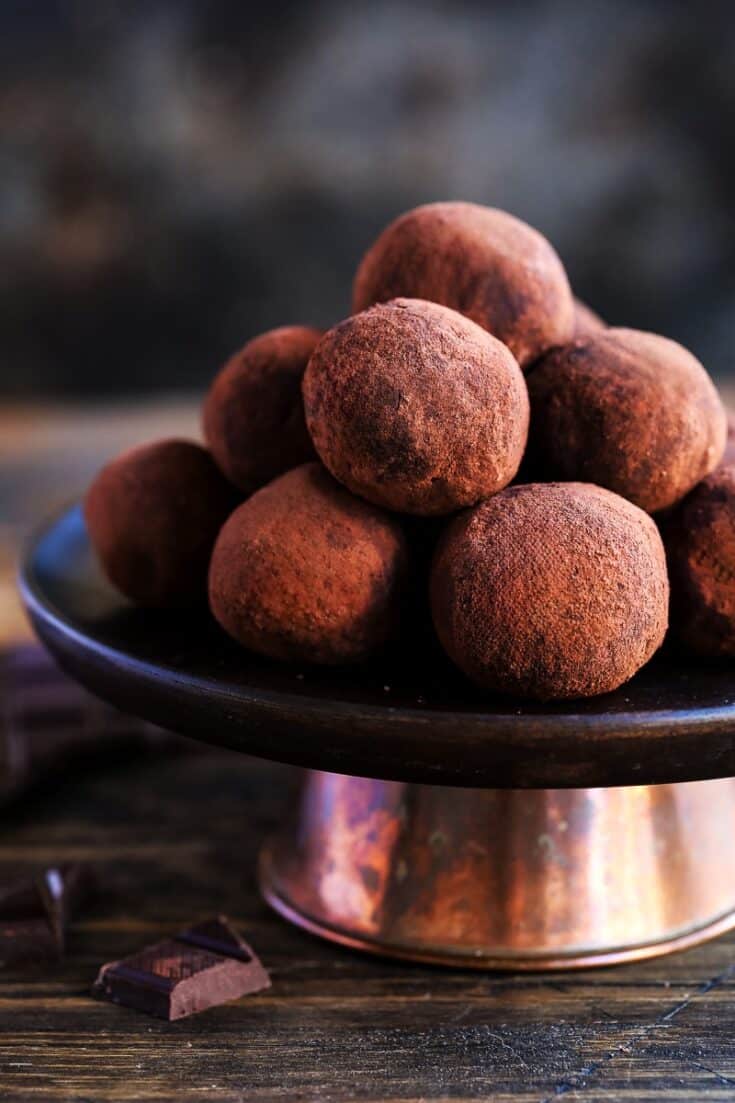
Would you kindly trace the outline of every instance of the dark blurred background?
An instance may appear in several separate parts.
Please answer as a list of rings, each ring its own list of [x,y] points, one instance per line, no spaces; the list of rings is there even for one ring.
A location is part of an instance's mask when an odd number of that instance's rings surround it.
[[[661,331],[684,341],[720,378],[733,370],[731,335],[735,309],[735,5],[702,3],[538,0],[526,3],[278,3],[82,0],[2,0],[0,7],[0,392],[17,400],[200,389],[227,353],[264,327],[295,321],[328,324],[348,312],[351,275],[363,250],[386,221],[417,202],[461,197],[507,208],[547,233],[562,255],[576,291],[611,321]]]

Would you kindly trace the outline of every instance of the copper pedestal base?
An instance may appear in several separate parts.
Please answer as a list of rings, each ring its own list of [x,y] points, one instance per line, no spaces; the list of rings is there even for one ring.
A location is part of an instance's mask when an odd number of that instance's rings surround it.
[[[657,955],[702,941],[735,926],[735,779],[604,789],[528,790],[474,790],[379,781],[308,771],[294,815],[261,854],[261,887],[267,901],[286,918],[330,940],[379,954],[464,967],[517,970],[556,969],[614,963]]]

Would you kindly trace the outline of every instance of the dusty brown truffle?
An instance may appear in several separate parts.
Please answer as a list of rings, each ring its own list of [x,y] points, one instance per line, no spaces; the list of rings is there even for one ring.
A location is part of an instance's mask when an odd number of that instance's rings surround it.
[[[727,413],[727,428],[726,443],[722,461],[723,464],[735,464],[735,416],[731,413]]]
[[[295,469],[262,488],[235,511],[221,531],[212,556],[209,579],[210,608],[225,631],[251,650],[279,659],[330,664],[362,660],[387,640],[397,623],[406,563],[406,543],[398,520],[351,496],[316,462]]]
[[[550,477],[585,480],[613,490],[651,513],[674,505],[720,462],[725,447],[726,417],[716,389],[701,364],[683,346],[660,336],[627,329],[611,328],[550,352],[528,376],[532,412],[529,447]]]
[[[213,382],[206,398],[203,410],[203,425],[205,438],[216,461],[227,478],[244,492],[249,493],[290,468],[314,458],[314,451],[305,425],[301,392],[301,381],[308,360],[321,335],[320,330],[299,326],[286,326],[269,331],[251,340],[226,363]]]
[[[377,302],[408,296],[438,302],[462,312],[507,345],[523,367],[550,347],[572,339],[574,318],[572,295],[563,266],[552,246],[540,233],[506,212],[466,202],[441,202],[415,208],[388,225],[366,254],[356,273],[353,290],[353,311],[358,312]]]
[[[456,665],[481,686],[501,692],[544,700],[592,696],[610,691],[627,681],[659,648],[667,628],[668,584],[663,545],[653,520],[629,502],[601,488],[579,483],[513,486],[452,521],[439,547],[432,570],[431,600],[434,623],[443,646]]]
[[[574,319],[573,338],[578,339],[600,331],[606,329],[606,324],[600,316],[594,311],[583,301],[575,297],[574,300]]]
[[[191,605],[205,598],[207,567],[217,533],[237,501],[236,493],[221,474],[208,452],[196,443],[180,440],[164,440],[128,451],[102,468],[87,492],[84,505],[85,520],[93,546],[110,581],[132,601],[146,606]]]
[[[419,300],[399,299],[351,317],[328,332],[317,346],[305,373],[303,387],[308,427],[319,455],[334,476],[356,494],[392,510],[421,515],[438,515],[454,511],[492,494],[510,482],[519,467],[528,432],[528,397],[524,378],[509,349],[474,323],[444,306]]]
[[[693,651],[706,656],[735,656],[735,466],[725,465],[720,467],[694,489],[665,521],[662,528],[667,553],[672,592],[671,611],[672,629],[681,642]]]

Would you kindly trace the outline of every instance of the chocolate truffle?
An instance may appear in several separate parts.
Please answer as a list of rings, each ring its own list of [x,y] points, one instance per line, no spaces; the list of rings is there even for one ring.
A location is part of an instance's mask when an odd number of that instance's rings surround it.
[[[513,486],[452,521],[436,553],[431,580],[431,603],[435,627],[444,648],[456,665],[478,684],[491,690],[543,700],[594,696],[614,689],[630,678],[659,648],[667,628],[668,584],[663,545],[654,521],[631,503],[603,489],[580,483]]]
[[[165,440],[130,450],[105,466],[92,483],[85,497],[84,512],[90,539],[110,581],[132,601],[145,606],[191,605],[205,598],[207,569],[211,551],[218,531],[237,502],[236,491],[224,479],[208,452],[197,444],[181,440]]]
[[[319,330],[300,326],[288,326],[269,331],[251,340],[226,363],[213,382],[204,403],[203,426],[206,441],[218,465],[229,480],[247,494],[290,468],[314,458],[314,451],[305,425],[301,392],[301,380],[308,360],[321,335]]]
[[[398,520],[351,496],[317,462],[296,468],[259,490],[233,513],[221,531],[212,556],[209,579],[210,606],[214,616],[229,635],[252,650],[277,659],[333,664],[362,660],[384,643],[396,627],[406,564],[406,542]]]
[[[606,329],[606,324],[600,316],[594,311],[583,301],[575,297],[574,300],[574,321],[573,338],[578,339],[600,331]]]
[[[726,443],[722,461],[723,464],[735,464],[735,416],[731,413],[727,413],[727,428]]]
[[[310,360],[303,382],[307,424],[320,458],[335,477],[356,494],[392,510],[421,515],[442,515],[479,501],[509,484],[519,467],[528,432],[528,397],[524,378],[509,349],[463,315],[437,304],[418,300],[400,299],[372,308],[337,325],[324,336]]]
[[[666,519],[662,528],[667,553],[672,592],[671,613],[673,631],[680,641],[694,652],[706,656],[735,656],[735,466],[725,464],[700,483]]]
[[[585,480],[613,490],[651,513],[674,505],[720,462],[725,446],[726,416],[714,385],[700,363],[682,346],[661,336],[612,327],[550,352],[528,376],[532,412],[529,448],[551,478]]]
[[[358,312],[373,304],[404,296],[434,301],[460,311],[505,343],[523,367],[550,347],[572,339],[574,316],[572,296],[563,266],[552,246],[540,233],[506,212],[466,202],[439,202],[419,207],[399,217],[384,230],[364,257],[356,273],[353,291],[353,311]]]

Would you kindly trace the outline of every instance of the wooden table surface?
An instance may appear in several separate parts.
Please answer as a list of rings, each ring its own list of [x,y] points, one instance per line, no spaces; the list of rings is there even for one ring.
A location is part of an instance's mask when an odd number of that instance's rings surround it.
[[[270,913],[259,897],[253,876],[258,845],[277,820],[289,790],[290,771],[230,753],[129,755],[59,776],[3,815],[0,862],[87,860],[98,870],[104,889],[72,930],[66,959],[57,966],[29,972],[16,969],[0,973],[0,1100],[62,1100],[346,1100],[492,1099],[537,1102],[565,1096],[572,1100],[727,1100],[735,1095],[735,935],[647,964],[549,976],[491,975],[398,964],[339,949],[299,931]],[[272,973],[272,989],[172,1025],[90,998],[89,990],[99,966],[219,910],[234,918]]]
[[[360,956],[301,933],[270,913],[258,896],[254,876],[257,848],[289,797],[291,771],[224,751],[169,748],[152,754],[135,751],[89,759],[57,774],[0,812],[0,865],[83,859],[98,869],[104,889],[71,931],[66,958],[52,969],[0,971],[0,1101],[263,1100],[382,1100],[479,1099],[539,1102],[563,1097],[571,1101],[735,1100],[735,934],[658,961],[610,969],[544,976],[481,974],[399,964]],[[219,910],[236,920],[273,975],[272,989],[173,1025],[89,998],[98,966]],[[121,432],[112,418],[79,460],[67,422],[45,438],[43,465],[14,453],[14,474],[0,473],[0,505],[7,505],[0,536],[6,568],[0,567],[0,637],[7,651],[24,631],[12,590],[9,565],[29,515],[74,492],[69,470],[85,473],[96,451],[114,451]],[[190,409],[168,418],[175,426],[193,423]],[[14,688],[5,681],[0,702],[5,707]],[[150,425],[135,419],[137,440]],[[49,463],[55,470],[46,482],[40,475]]]

